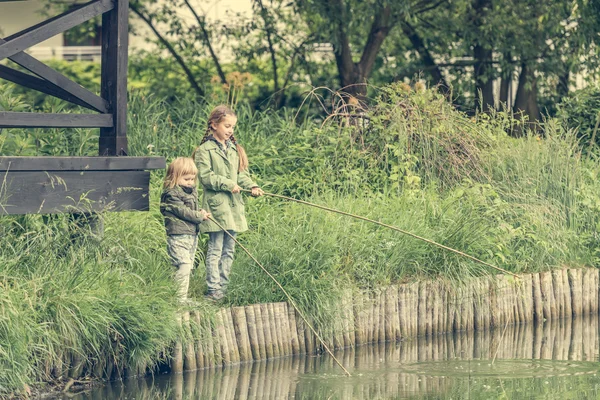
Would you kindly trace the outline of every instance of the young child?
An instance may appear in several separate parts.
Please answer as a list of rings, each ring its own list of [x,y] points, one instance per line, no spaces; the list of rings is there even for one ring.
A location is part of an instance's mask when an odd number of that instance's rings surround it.
[[[168,167],[166,176],[164,180],[163,192],[161,198],[160,210],[163,216],[167,235],[167,249],[173,264],[177,269],[175,278],[179,285],[179,297],[182,302],[186,302],[189,283],[189,278],[193,265],[195,254],[197,248],[198,234],[202,222],[208,219],[210,215],[204,210],[198,208],[197,179],[198,170],[192,158],[178,157]]]
[[[226,106],[222,105],[215,108],[208,117],[207,130],[199,146],[194,153],[194,157],[199,173],[199,177],[204,193],[202,207],[208,211],[217,222],[233,236],[248,229],[245,214],[244,200],[240,191],[244,189],[251,190],[252,196],[262,196],[263,192],[250,177],[248,171],[248,161],[245,151],[242,146],[238,144],[233,134],[237,121],[235,113]],[[206,259],[206,270],[208,291],[207,298],[214,300],[220,300],[225,294],[234,257],[235,241],[212,221],[207,221],[200,226],[200,231],[209,235]]]

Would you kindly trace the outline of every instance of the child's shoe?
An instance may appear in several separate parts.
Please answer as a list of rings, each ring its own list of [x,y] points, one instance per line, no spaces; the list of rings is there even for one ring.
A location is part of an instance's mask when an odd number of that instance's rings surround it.
[[[205,294],[205,299],[214,302],[220,301],[224,297],[223,293],[219,292],[211,292],[206,295]]]

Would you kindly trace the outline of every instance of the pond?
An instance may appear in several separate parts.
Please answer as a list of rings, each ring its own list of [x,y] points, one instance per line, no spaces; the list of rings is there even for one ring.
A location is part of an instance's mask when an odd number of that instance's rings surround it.
[[[533,324],[507,327],[492,331],[461,332],[419,338],[396,343],[384,343],[336,351],[336,356],[351,373],[352,377],[347,377],[328,355],[288,357],[227,367],[207,369],[181,374],[162,375],[113,383],[68,398],[78,400],[103,399],[350,399],[600,399],[599,329],[597,316],[574,319],[559,320],[537,326]]]

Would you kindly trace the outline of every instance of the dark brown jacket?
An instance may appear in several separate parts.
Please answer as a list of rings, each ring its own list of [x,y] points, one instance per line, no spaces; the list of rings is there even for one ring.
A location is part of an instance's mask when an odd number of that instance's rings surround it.
[[[196,187],[186,187],[176,186],[172,188],[164,190],[161,196],[160,211],[163,216],[167,235],[176,235],[180,234],[193,235],[198,235],[200,223],[203,221],[198,205],[198,196]]]

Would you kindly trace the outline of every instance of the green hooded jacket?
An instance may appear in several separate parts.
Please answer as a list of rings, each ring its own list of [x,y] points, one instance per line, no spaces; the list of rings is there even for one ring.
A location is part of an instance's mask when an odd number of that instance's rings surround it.
[[[244,201],[241,193],[231,193],[236,184],[245,189],[249,190],[258,185],[250,177],[248,171],[238,173],[239,158],[236,146],[231,146],[225,154],[214,140],[208,140],[199,147],[195,154],[195,160],[198,170],[199,181],[203,188],[202,208],[212,214],[213,218],[227,230],[232,230],[239,233],[246,231],[248,227],[246,222]],[[202,233],[222,231],[214,222],[208,220],[199,225]]]

